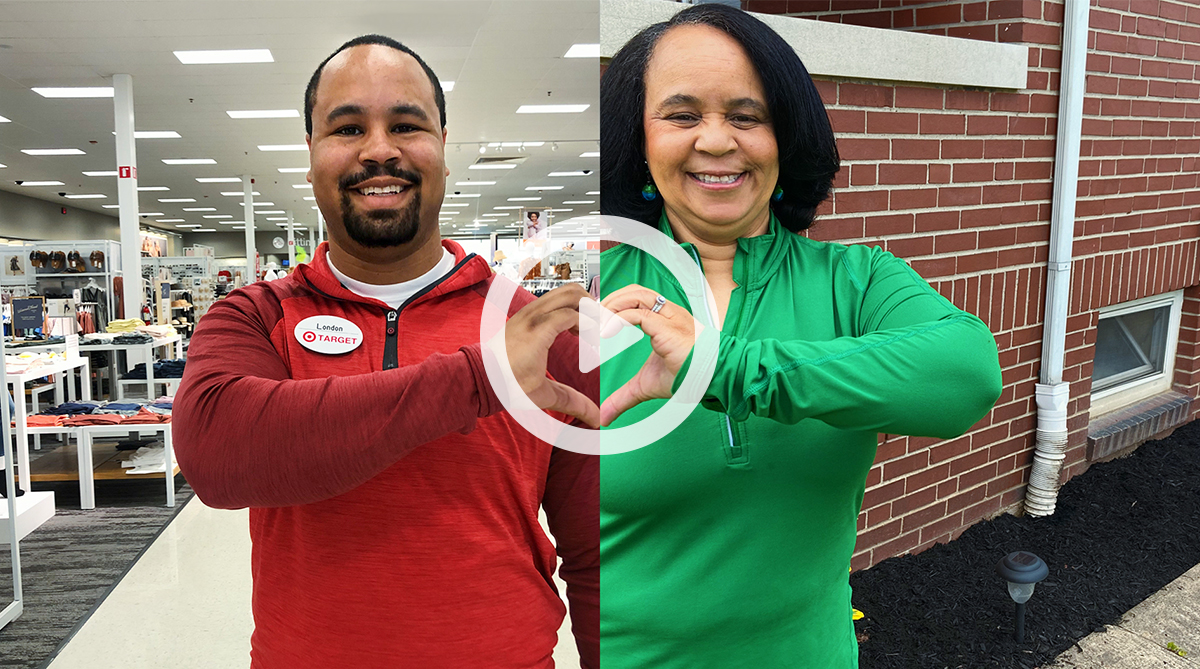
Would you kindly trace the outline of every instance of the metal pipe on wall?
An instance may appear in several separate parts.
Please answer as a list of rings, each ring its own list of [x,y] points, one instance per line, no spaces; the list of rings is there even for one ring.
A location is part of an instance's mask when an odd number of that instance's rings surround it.
[[[1086,62],[1089,27],[1089,2],[1085,0],[1067,0],[1065,7],[1051,229],[1042,346],[1040,381],[1036,386],[1037,418],[1035,454],[1028,485],[1025,507],[1027,513],[1037,516],[1051,515],[1055,509],[1068,437],[1067,416],[1070,386],[1063,379],[1067,319],[1069,315],[1071,271],[1084,96],[1086,88]]]

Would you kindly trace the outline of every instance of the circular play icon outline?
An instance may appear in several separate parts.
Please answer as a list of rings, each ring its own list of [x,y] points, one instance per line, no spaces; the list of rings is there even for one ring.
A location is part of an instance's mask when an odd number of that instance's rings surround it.
[[[663,438],[684,421],[701,401],[715,373],[720,333],[713,323],[715,303],[699,265],[678,243],[654,227],[629,219],[611,216],[583,216],[557,223],[538,233],[537,238],[549,241],[555,237],[555,228],[573,231],[572,240],[582,236],[612,241],[636,247],[662,264],[679,284],[694,312],[701,312],[707,322],[694,318],[698,335],[692,349],[691,362],[672,397],[651,415],[630,425],[600,430],[581,428],[558,421],[536,406],[520,388],[508,360],[504,332],[510,305],[518,287],[516,283],[502,276],[495,277],[487,294],[480,322],[480,332],[486,376],[504,407],[516,421],[536,437],[554,446],[582,454],[605,455],[633,451]]]

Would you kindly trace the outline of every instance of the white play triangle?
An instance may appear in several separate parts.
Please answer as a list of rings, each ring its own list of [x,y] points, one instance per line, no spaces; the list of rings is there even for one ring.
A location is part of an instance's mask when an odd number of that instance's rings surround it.
[[[645,336],[643,332],[591,298],[582,298],[579,302],[580,321],[579,370],[585,373],[589,372],[638,341]],[[600,334],[618,326],[611,324],[614,319],[620,323],[620,328],[617,333],[609,337],[602,338]]]

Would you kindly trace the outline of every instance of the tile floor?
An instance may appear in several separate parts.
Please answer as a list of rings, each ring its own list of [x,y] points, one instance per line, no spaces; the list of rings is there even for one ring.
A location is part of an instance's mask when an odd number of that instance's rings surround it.
[[[250,609],[251,576],[247,512],[210,509],[194,498],[165,530],[52,663],[48,669],[200,669],[248,667],[249,661],[249,638],[253,625]],[[566,621],[554,657],[559,669],[578,669],[579,661]]]

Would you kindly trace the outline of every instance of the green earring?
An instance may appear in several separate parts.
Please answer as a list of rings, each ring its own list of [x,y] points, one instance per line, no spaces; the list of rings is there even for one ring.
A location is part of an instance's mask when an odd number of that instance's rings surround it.
[[[771,199],[776,202],[780,201],[783,197],[784,192],[781,186],[777,186],[772,195]]]
[[[648,201],[654,201],[658,196],[658,192],[656,187],[651,181],[642,188],[641,193],[643,198]]]

